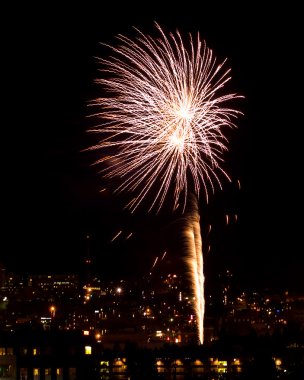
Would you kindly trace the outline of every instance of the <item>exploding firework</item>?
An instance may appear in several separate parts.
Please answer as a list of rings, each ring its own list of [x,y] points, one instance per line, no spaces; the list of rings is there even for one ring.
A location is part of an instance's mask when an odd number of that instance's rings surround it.
[[[208,189],[213,191],[215,182],[221,187],[219,173],[228,176],[221,166],[223,153],[227,148],[227,140],[223,133],[224,127],[235,127],[233,120],[240,112],[224,105],[239,96],[235,94],[222,94],[222,89],[230,79],[230,69],[225,69],[225,61],[218,63],[212,52],[198,36],[196,40],[189,34],[188,50],[179,32],[166,36],[160,27],[156,24],[161,37],[156,39],[145,35],[138,30],[138,37],[133,40],[121,35],[117,37],[120,44],[116,47],[108,46],[114,53],[107,59],[99,59],[104,77],[96,81],[103,87],[106,96],[93,100],[92,105],[98,106],[98,111],[95,115],[102,119],[101,124],[90,131],[103,134],[101,141],[91,148],[105,151],[98,163],[105,163],[102,172],[106,179],[119,177],[121,181],[116,191],[128,191],[135,195],[128,205],[132,212],[150,192],[153,196],[150,210],[155,206],[159,210],[169,193],[170,187],[173,183],[174,208],[181,204],[185,206],[189,182],[193,185],[193,190],[198,196],[202,186],[208,200]]]
[[[213,53],[200,38],[199,34],[194,38],[190,33],[188,40],[184,40],[179,32],[166,35],[160,26],[155,24],[160,37],[154,38],[135,29],[137,37],[132,39],[122,35],[117,36],[118,42],[117,46],[105,45],[113,51],[109,58],[99,59],[100,67],[103,77],[96,82],[103,87],[104,95],[91,103],[99,110],[93,115],[100,118],[101,122],[89,131],[101,134],[101,140],[89,149],[102,151],[101,158],[95,163],[102,164],[102,173],[106,179],[116,178],[120,181],[115,191],[131,193],[133,197],[128,206],[132,212],[147,198],[151,199],[149,211],[154,208],[159,211],[166,199],[174,198],[173,209],[181,205],[184,212],[188,197],[189,189],[198,197],[202,188],[208,202],[208,192],[214,191],[215,182],[221,188],[221,176],[229,178],[222,166],[224,153],[227,149],[227,139],[224,134],[224,129],[235,127],[234,119],[241,113],[226,104],[240,96],[234,93],[224,94],[223,90],[230,78],[230,69],[226,67],[226,60],[219,63]],[[188,263],[193,277],[192,282],[196,299],[200,306],[196,307],[200,343],[203,341],[203,318],[204,310],[202,249],[200,241],[199,224],[197,217],[192,219],[187,232],[193,241],[192,247],[195,251],[195,256],[188,255]]]

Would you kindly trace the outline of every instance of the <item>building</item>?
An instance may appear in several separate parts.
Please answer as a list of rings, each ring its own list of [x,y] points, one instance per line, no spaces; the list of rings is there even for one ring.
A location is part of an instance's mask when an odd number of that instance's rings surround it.
[[[23,330],[16,333],[0,332],[0,378],[7,380],[78,380],[96,379],[94,378],[95,359],[92,355],[94,351],[94,343],[91,337],[85,336],[78,332],[31,330]]]

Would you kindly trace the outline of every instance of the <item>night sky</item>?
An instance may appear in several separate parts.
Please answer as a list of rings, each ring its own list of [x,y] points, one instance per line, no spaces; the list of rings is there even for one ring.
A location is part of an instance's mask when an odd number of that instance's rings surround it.
[[[94,272],[109,278],[145,275],[174,233],[175,217],[165,206],[159,215],[148,214],[143,210],[133,215],[123,209],[126,197],[112,195],[111,190],[99,192],[106,184],[98,173],[98,168],[91,165],[98,155],[83,151],[97,139],[86,131],[91,125],[89,102],[101,93],[94,81],[99,75],[96,57],[105,53],[99,42],[114,43],[116,34],[134,35],[133,26],[153,36],[155,20],[167,31],[198,32],[220,60],[227,58],[232,71],[231,89],[246,97],[237,106],[245,115],[237,120],[238,129],[229,134],[229,151],[225,157],[227,170],[233,182],[223,181],[223,190],[217,188],[208,205],[200,198],[200,212],[204,246],[211,246],[209,254],[205,252],[206,274],[215,281],[216,272],[230,267],[241,286],[263,286],[304,291],[304,265],[302,242],[302,175],[301,138],[303,122],[300,102],[303,85],[301,52],[303,31],[299,18],[301,12],[289,3],[285,6],[265,7],[256,2],[245,2],[241,5],[226,5],[233,2],[188,2],[183,6],[163,8],[149,3],[136,6],[129,2],[110,5],[84,3],[63,8],[52,3],[35,8],[15,6],[3,11],[5,26],[1,44],[3,70],[4,98],[2,116],[2,196],[1,261],[10,271],[27,273],[72,272],[79,271],[88,249],[87,235],[91,235],[89,248],[94,264]],[[181,256],[174,257],[174,249],[167,255],[167,265],[176,265]],[[121,230],[121,236],[111,243],[111,239]],[[128,240],[124,239],[131,231],[134,235]],[[238,215],[238,220],[231,222],[233,215]],[[207,234],[209,223],[212,227],[211,234]],[[231,220],[226,225],[226,214]]]

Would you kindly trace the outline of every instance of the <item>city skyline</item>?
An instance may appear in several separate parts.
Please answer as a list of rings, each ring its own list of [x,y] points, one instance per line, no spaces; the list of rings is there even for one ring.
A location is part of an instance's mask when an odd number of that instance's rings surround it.
[[[157,216],[140,212],[135,217],[123,210],[124,197],[113,196],[109,191],[99,193],[104,186],[96,168],[92,166],[94,155],[83,152],[94,140],[86,131],[91,122],[87,105],[98,93],[98,87],[93,83],[99,74],[95,57],[103,54],[100,42],[111,43],[117,33],[131,33],[133,25],[152,33],[154,20],[168,30],[180,29],[184,33],[198,31],[221,59],[227,58],[232,70],[232,87],[246,97],[240,108],[244,115],[237,130],[233,131],[225,160],[233,181],[223,183],[223,190],[215,193],[207,206],[202,197],[201,218],[203,237],[211,248],[206,257],[215,272],[217,266],[230,267],[239,275],[241,281],[258,285],[260,281],[298,287],[303,290],[303,258],[299,250],[300,230],[294,219],[301,207],[298,180],[299,166],[295,138],[300,119],[294,99],[296,88],[299,37],[297,30],[296,9],[265,9],[257,4],[251,8],[233,6],[220,8],[210,5],[196,13],[190,8],[168,12],[155,6],[149,13],[134,7],[117,10],[112,6],[86,6],[83,10],[75,8],[71,10],[43,9],[34,17],[29,9],[23,14],[21,9],[10,15],[12,21],[5,46],[6,67],[10,104],[4,138],[5,169],[3,248],[1,262],[13,271],[15,267],[28,271],[71,271],[80,266],[88,248],[86,236],[91,236],[91,252],[100,271],[113,276],[145,272],[152,266],[156,256],[163,254],[163,243],[171,232],[174,216],[167,209]],[[287,30],[283,21],[293,22]],[[180,260],[172,253],[169,260]]]
[[[190,289],[184,286],[184,280],[182,276],[165,273],[160,277],[138,282],[130,281],[103,281],[96,279],[89,284],[86,279],[76,275],[29,275],[22,278],[14,274],[5,277],[1,271],[1,317],[0,321],[1,349],[1,372],[15,379],[43,374],[49,379],[51,373],[56,373],[56,379],[75,379],[75,374],[86,374],[82,378],[110,378],[99,375],[119,372],[119,376],[135,373],[133,363],[152,375],[151,379],[160,378],[154,374],[172,373],[171,369],[178,365],[180,378],[186,378],[185,374],[195,368],[195,373],[210,373],[210,378],[222,378],[221,373],[229,373],[229,378],[246,379],[255,370],[261,378],[269,379],[269,373],[285,379],[287,374],[297,379],[303,371],[303,339],[304,305],[303,294],[292,294],[288,292],[248,291],[243,290],[235,293],[231,288],[231,273],[227,272],[220,280],[219,290],[207,296],[206,327],[204,345],[198,345],[193,310],[194,298]],[[175,372],[167,378],[176,379]],[[91,356],[90,365],[86,362]],[[147,357],[153,359],[147,363]]]

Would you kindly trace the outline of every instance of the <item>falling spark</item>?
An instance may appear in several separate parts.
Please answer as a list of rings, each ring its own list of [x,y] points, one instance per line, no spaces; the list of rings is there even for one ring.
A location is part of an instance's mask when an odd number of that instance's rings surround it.
[[[155,258],[157,259],[155,259],[153,264],[151,268],[151,270],[154,268],[158,260],[158,257]]]
[[[89,131],[102,135],[100,141],[88,149],[101,151],[101,158],[95,162],[102,165],[101,174],[107,179],[116,178],[119,182],[115,192],[126,192],[133,195],[127,206],[133,213],[144,199],[150,199],[149,212],[153,209],[160,210],[166,199],[173,199],[173,210],[181,205],[183,213],[192,193],[196,194],[195,211],[185,219],[186,228],[184,234],[188,241],[187,261],[191,275],[191,281],[195,298],[195,307],[200,343],[203,343],[203,327],[205,303],[204,292],[203,256],[198,213],[197,200],[202,188],[207,202],[210,190],[214,193],[216,183],[221,189],[221,177],[230,178],[222,166],[228,141],[224,134],[224,129],[237,127],[233,120],[243,113],[227,105],[231,101],[243,97],[233,93],[224,94],[223,89],[230,80],[230,69],[226,67],[226,59],[220,63],[201,38],[190,35],[187,43],[179,32],[166,34],[156,22],[159,38],[154,38],[136,29],[137,37],[132,39],[122,35],[117,36],[118,46],[105,45],[113,51],[109,58],[100,58],[100,71],[105,75],[96,81],[103,88],[104,96],[94,100],[90,105],[99,108],[93,116],[100,118],[101,122]]]
[[[122,231],[121,230],[112,238],[111,242],[113,242],[115,240],[121,235]]]
[[[230,224],[229,223],[229,216],[227,213],[225,217],[226,219],[226,225]]]
[[[126,238],[126,240],[127,240],[132,237],[133,233],[132,231]]]
[[[241,185],[240,180],[237,180],[238,187],[239,191],[241,189]]]
[[[166,251],[165,251],[161,259],[161,262],[163,260],[167,253]]]

